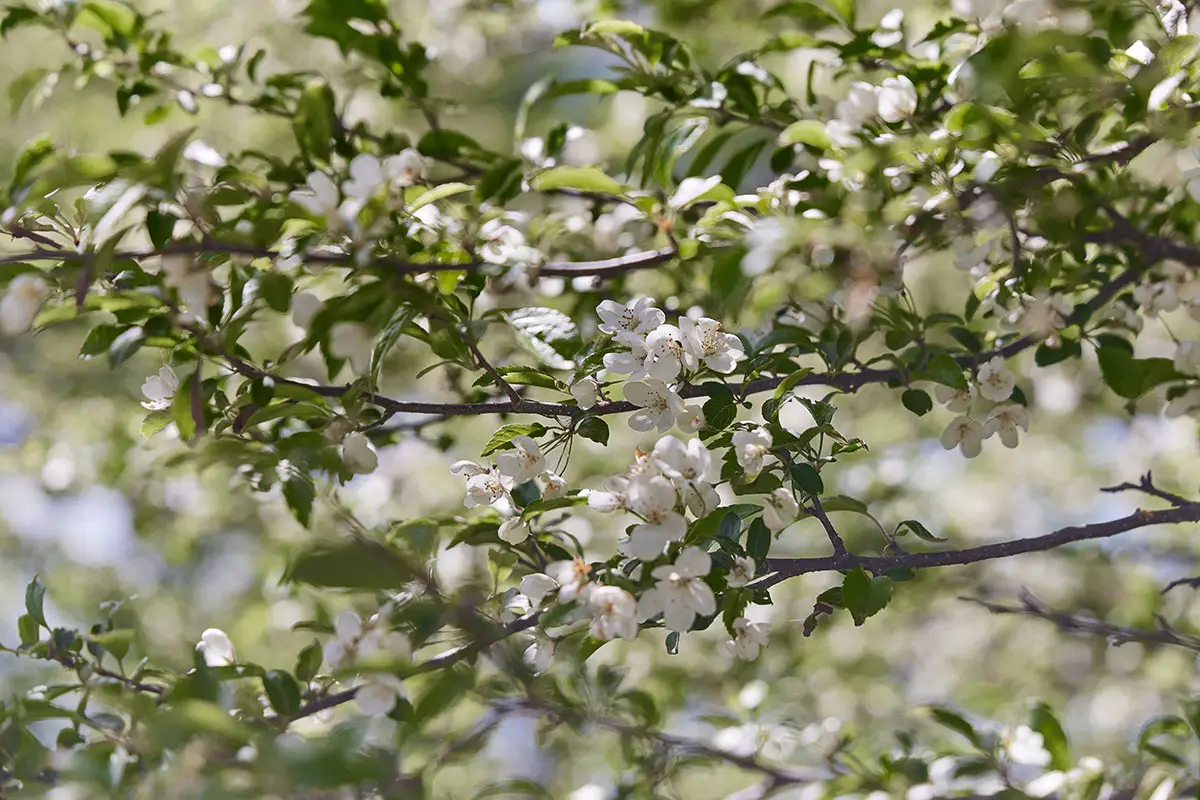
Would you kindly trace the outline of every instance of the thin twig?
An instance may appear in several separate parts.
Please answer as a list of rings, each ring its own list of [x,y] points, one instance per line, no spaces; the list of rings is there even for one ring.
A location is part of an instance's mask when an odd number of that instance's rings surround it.
[[[1110,493],[1115,493],[1127,491],[1136,491],[1165,500],[1175,506],[1185,505],[1191,501],[1179,495],[1160,489],[1153,484],[1152,473],[1148,471],[1137,484],[1127,482],[1117,485],[1100,489],[1101,492]]]
[[[1019,604],[1003,604],[972,597],[960,598],[979,605],[996,614],[1015,614],[1036,617],[1051,622],[1064,632],[1103,636],[1114,646],[1132,642],[1155,645],[1166,645],[1179,647],[1200,653],[1200,637],[1175,632],[1161,617],[1157,618],[1160,627],[1154,630],[1131,628],[1104,622],[1094,618],[1054,610],[1026,590],[1022,590]]]
[[[835,555],[844,555],[848,553],[844,542],[829,518],[817,496],[813,494],[812,499],[812,506],[808,511],[820,521],[825,530],[833,548]]]
[[[524,399],[520,394],[490,363],[484,356],[470,335],[464,335],[463,339],[467,346],[475,357],[479,367],[485,370],[499,389],[509,396],[515,408],[519,408],[524,403]]]

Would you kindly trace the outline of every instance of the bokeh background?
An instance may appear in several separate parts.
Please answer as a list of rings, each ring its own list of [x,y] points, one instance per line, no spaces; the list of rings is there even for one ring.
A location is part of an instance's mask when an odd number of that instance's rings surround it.
[[[1200,609],[1188,587],[1160,595],[1167,581],[1199,572],[1195,526],[1137,531],[1111,540],[967,568],[930,571],[899,587],[895,603],[860,629],[839,615],[805,640],[799,628],[830,576],[797,578],[773,590],[775,605],[753,609],[773,626],[771,644],[758,662],[740,663],[726,650],[719,628],[685,638],[679,656],[667,657],[658,633],[604,647],[594,660],[629,665],[630,679],[682,702],[672,727],[719,736],[730,747],[764,743],[775,757],[821,747],[840,727],[884,740],[894,731],[923,725],[913,707],[946,702],[1009,724],[1023,719],[1033,697],[1056,706],[1080,752],[1111,756],[1125,752],[1141,722],[1196,688],[1192,655],[1068,636],[1037,620],[993,617],[961,596],[1014,597],[1022,586],[1054,606],[1129,625],[1150,626],[1160,613],[1183,631],[1200,627]],[[85,328],[66,324],[38,336],[0,340],[0,643],[15,644],[25,584],[37,572],[50,587],[47,614],[53,624],[88,626],[105,602],[125,601],[120,613],[140,631],[138,646],[154,661],[185,668],[202,629],[225,628],[244,659],[286,668],[312,634],[291,631],[293,623],[315,617],[317,597],[277,583],[289,548],[306,536],[276,495],[257,495],[229,470],[171,458],[187,448],[169,429],[148,442],[140,436],[140,384],[161,364],[147,350],[114,371],[103,361],[77,358]],[[1122,516],[1139,498],[1097,491],[1152,469],[1161,486],[1194,496],[1200,484],[1195,422],[1162,417],[1158,397],[1147,400],[1132,414],[1102,388],[1094,358],[1034,371],[1031,359],[1012,364],[1031,403],[1033,429],[1015,451],[989,440],[983,456],[970,462],[941,448],[936,437],[952,415],[940,408],[920,420],[901,409],[896,392],[875,386],[840,401],[839,428],[871,447],[832,466],[825,484],[864,500],[886,525],[914,517],[958,547],[1044,533],[1060,526]],[[769,3],[732,0],[629,2],[423,0],[398,4],[408,37],[420,39],[437,56],[433,94],[457,101],[445,117],[498,150],[513,147],[513,119],[526,89],[539,78],[598,75],[607,65],[595,51],[551,49],[554,33],[596,16],[621,15],[685,38],[712,64],[764,37],[752,22]],[[110,87],[100,80],[79,91],[65,84],[14,114],[0,109],[0,176],[26,140],[47,133],[63,148],[154,150],[170,133],[195,124],[198,137],[218,150],[251,148],[291,152],[295,145],[286,121],[267,119],[211,101],[192,117],[178,107],[157,124],[143,124],[144,108],[119,118]],[[190,48],[215,48],[247,41],[269,50],[263,72],[315,69],[353,91],[348,117],[420,132],[421,120],[379,96],[328,44],[300,37],[299,1],[151,3]],[[462,487],[446,468],[454,459],[475,457],[495,423],[455,419],[451,431],[430,427],[381,451],[381,469],[338,490],[345,505],[369,525],[459,508]],[[461,779],[533,776],[565,791],[611,781],[603,747],[564,761],[537,745],[533,721],[513,716]],[[640,96],[622,94],[603,100],[569,100],[541,108],[528,129],[537,134],[564,120],[583,126],[596,160],[619,159],[638,138],[648,109]],[[574,486],[599,486],[605,475],[624,468],[635,445],[652,443],[615,418],[608,450],[580,441],[565,477]],[[940,254],[912,262],[905,276],[924,310],[960,303],[969,284]],[[22,30],[0,46],[0,82],[7,83],[27,68],[60,64],[63,45],[38,31]],[[437,397],[445,391],[436,375],[414,381],[422,355],[400,346],[387,367],[385,389],[396,398]],[[746,329],[761,325],[779,301],[796,292],[785,276],[758,288],[729,323]],[[583,514],[569,525],[601,558],[613,551],[619,520]],[[0,654],[0,694],[50,680],[52,670]],[[774,554],[822,554],[828,543],[811,519],[789,528]],[[462,545],[439,555],[438,574],[451,584],[482,564],[485,555]],[[875,550],[881,542],[858,517],[836,514],[851,549]],[[767,62],[789,86],[802,87],[808,55],[780,55]],[[1172,355],[1170,339],[1152,322],[1138,339],[1139,355]],[[661,278],[640,272],[620,290],[627,295],[662,291]],[[340,524],[328,503],[319,504],[317,528]],[[276,340],[299,335],[285,326],[255,333]],[[929,17],[931,7],[905,4],[910,21]],[[881,16],[892,6],[868,3],[859,15]],[[748,180],[770,180],[764,164]],[[1188,321],[1167,317],[1180,333]]]

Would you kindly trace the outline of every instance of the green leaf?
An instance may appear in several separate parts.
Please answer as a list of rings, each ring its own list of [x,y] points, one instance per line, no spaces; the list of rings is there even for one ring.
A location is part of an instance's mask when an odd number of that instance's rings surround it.
[[[290,306],[293,287],[291,278],[281,272],[273,271],[268,271],[260,274],[259,279],[259,292],[270,308],[279,313],[286,313]]]
[[[514,423],[503,426],[491,436],[481,453],[481,457],[486,457],[499,450],[510,448],[512,440],[520,436],[527,436],[535,439],[545,434],[547,429],[539,423],[525,424]]]
[[[1051,757],[1050,767],[1055,770],[1066,771],[1072,766],[1068,738],[1064,729],[1054,713],[1045,702],[1035,701],[1031,710],[1030,727],[1042,736],[1044,748],[1048,751]]]
[[[926,541],[937,542],[945,542],[949,539],[934,536],[923,524],[916,520],[911,519],[907,519],[900,522],[896,527],[895,536],[899,537],[910,531],[919,538]]]
[[[822,505],[825,511],[847,511],[861,514],[868,515],[868,506],[860,500],[843,495],[836,495],[822,499]]]
[[[1182,380],[1187,377],[1176,372],[1172,361],[1164,358],[1137,359],[1125,348],[1104,344],[1096,352],[1105,383],[1118,395],[1129,400],[1136,400],[1159,384],[1175,380]]]
[[[166,409],[150,411],[144,418],[140,430],[142,437],[148,439],[165,429],[173,420],[172,410]]]
[[[972,724],[965,719],[962,715],[946,707],[933,706],[928,709],[930,714],[937,723],[963,736],[976,746],[980,746],[980,739]]]
[[[593,416],[589,416],[582,419],[576,427],[576,431],[579,435],[602,445],[607,445],[609,440],[609,426],[603,419]]]
[[[436,202],[465,192],[472,191],[475,187],[465,183],[457,182],[449,182],[432,188],[422,194],[408,206],[406,210],[409,215],[413,214],[422,208]]]
[[[847,574],[842,587],[842,597],[845,608],[851,613],[856,626],[861,626],[867,619],[886,607],[893,594],[893,585],[890,579],[883,576],[869,577],[862,568],[856,568]]]
[[[902,403],[907,410],[918,416],[922,416],[932,410],[933,406],[933,402],[928,393],[922,390],[910,388],[903,392],[901,399]]]
[[[475,678],[475,669],[463,666],[455,666],[442,671],[415,704],[415,722],[422,723],[449,709],[468,695],[474,686]]]
[[[753,559],[760,569],[768,554],[772,540],[771,531],[760,517],[756,517],[749,525],[746,542],[746,551],[748,556]]]
[[[28,97],[33,91],[45,78],[49,74],[49,70],[44,68],[32,68],[24,71],[9,83],[8,90],[11,114],[15,116]]]
[[[306,545],[293,556],[280,582],[287,583],[301,583],[317,586],[371,590],[401,589],[415,577],[415,573],[398,553],[378,542],[362,537],[355,537],[333,541],[318,541]]]
[[[614,196],[621,196],[627,191],[626,187],[596,167],[581,167],[561,166],[551,168],[537,173],[530,181],[531,188],[537,191],[548,191],[560,189],[571,189]]]
[[[816,120],[800,120],[788,126],[780,135],[778,141],[780,145],[787,146],[798,144],[804,144],[820,150],[827,150],[831,148],[833,143],[825,128],[824,124]]]
[[[40,629],[37,621],[27,614],[23,614],[18,619],[18,631],[20,640],[23,646],[31,646],[38,643],[40,636]]]
[[[338,127],[334,95],[329,85],[321,81],[311,81],[304,88],[298,101],[293,119],[293,132],[302,152],[308,157],[328,163],[332,154],[333,140]]]
[[[788,375],[780,384],[776,389],[773,396],[777,402],[781,402],[786,395],[802,380],[812,373],[812,368],[803,368],[795,371]]]
[[[712,397],[703,404],[702,409],[706,425],[716,430],[722,430],[728,427],[737,419],[737,406],[731,393],[725,392]]]
[[[969,387],[962,368],[947,352],[938,352],[930,360],[920,374],[921,378],[928,380],[965,392]]]
[[[721,520],[717,530],[717,538],[733,541],[739,541],[741,533],[741,517],[734,511],[728,511]]]
[[[673,631],[667,634],[665,641],[665,647],[668,655],[677,655],[679,650],[679,645],[681,637],[679,631]]]
[[[823,480],[815,468],[806,462],[792,465],[790,472],[792,479],[796,486],[809,495],[820,496],[824,491]]]
[[[46,622],[43,608],[46,589],[36,574],[27,586],[25,594],[25,607],[29,616],[42,627],[49,627]]]
[[[313,504],[315,497],[315,490],[310,479],[303,475],[292,475],[284,483],[282,488],[284,497],[289,510],[302,527],[307,528],[310,523]]]
[[[262,677],[262,683],[272,708],[280,717],[289,717],[299,710],[301,703],[300,691],[296,679],[290,674],[282,670],[269,670]]]
[[[568,359],[579,351],[582,344],[577,326],[565,313],[554,309],[534,306],[522,308],[506,313],[503,317],[513,330],[519,344],[545,365],[555,369],[572,369],[573,363]]]
[[[303,648],[298,655],[295,668],[295,674],[297,681],[307,684],[318,674],[323,661],[323,649],[319,640],[314,639],[311,643]]]
[[[135,326],[127,329],[113,339],[108,349],[108,357],[111,366],[117,366],[128,360],[142,347],[146,340],[145,331],[140,327]]]
[[[172,400],[170,412],[181,439],[189,441],[196,437],[197,425],[192,412],[191,393],[194,382],[192,374],[185,378],[180,378],[179,387]]]
[[[114,630],[88,635],[87,640],[102,647],[113,655],[119,661],[124,659],[132,645],[136,635],[135,630],[128,628],[120,628]]]

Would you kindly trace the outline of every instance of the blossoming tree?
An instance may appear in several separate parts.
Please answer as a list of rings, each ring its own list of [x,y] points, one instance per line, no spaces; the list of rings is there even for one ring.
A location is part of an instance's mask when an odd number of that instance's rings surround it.
[[[155,796],[184,780],[185,796],[270,797],[564,796],[581,782],[570,770],[510,780],[454,776],[508,719],[532,719],[563,764],[586,762],[589,730],[615,735],[618,764],[577,797],[654,797],[709,773],[679,797],[1151,797],[1195,790],[1200,711],[1190,701],[1146,725],[1128,758],[1103,761],[1074,752],[1055,713],[1039,702],[1025,723],[1004,726],[939,705],[922,712],[936,724],[918,736],[736,741],[704,734],[685,670],[672,687],[640,688],[635,664],[697,648],[740,671],[768,658],[779,637],[815,648],[838,626],[887,627],[892,605],[930,598],[935,573],[1077,545],[1080,551],[1145,528],[1200,523],[1195,484],[1167,487],[1137,473],[1102,491],[1142,502],[1136,510],[969,545],[834,486],[888,434],[838,410],[866,403],[914,420],[970,471],[980,455],[1001,460],[1047,423],[1029,392],[1043,373],[1061,375],[1130,413],[1200,414],[1199,166],[1189,150],[1200,49],[1181,3],[964,1],[869,19],[853,0],[748,3],[762,28],[754,47],[721,60],[661,27],[597,15],[556,36],[555,48],[603,53],[586,77],[538,76],[515,111],[515,144],[456,125],[452,85],[438,85],[438,60],[381,0],[311,0],[297,16],[307,38],[332,44],[363,85],[412,114],[402,131],[354,117],[347,83],[308,70],[269,72],[270,54],[241,45],[190,53],[136,3],[94,0],[6,7],[0,31],[9,41],[44,33],[66,45],[60,68],[22,73],[10,85],[14,107],[73,90],[115,95],[116,113],[158,122],[217,103],[290,126],[290,141],[274,149],[211,147],[191,128],[177,124],[154,152],[69,150],[41,137],[19,151],[0,195],[0,328],[7,344],[63,330],[85,359],[105,355],[112,370],[144,369],[141,435],[169,449],[168,470],[228,469],[234,492],[285,505],[303,534],[275,565],[280,591],[304,600],[300,647],[254,661],[220,628],[193,632],[194,660],[159,659],[128,618],[111,610],[76,628],[46,612],[56,584],[33,579],[9,654],[49,663],[57,676],[0,708],[0,768],[8,791]],[[434,512],[364,522],[342,496],[413,438],[451,455],[462,501]],[[1044,618],[1065,631],[1196,651],[1200,642],[1166,622],[1137,629],[1057,609],[1028,594],[1014,604],[984,600],[992,611]],[[635,95],[645,119],[625,151],[603,154],[560,97],[600,103]],[[760,612],[792,584],[809,613],[768,624]],[[462,551],[473,554],[475,571],[451,580],[439,566]],[[803,80],[782,80],[775,66],[801,53]],[[578,519],[611,535],[580,536]],[[828,579],[809,592],[800,576]]]

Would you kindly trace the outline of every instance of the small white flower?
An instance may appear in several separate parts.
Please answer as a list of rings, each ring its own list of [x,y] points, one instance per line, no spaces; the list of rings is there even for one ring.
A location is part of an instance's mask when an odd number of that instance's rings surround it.
[[[554,654],[556,649],[556,642],[541,631],[534,630],[534,640],[524,652],[523,659],[526,665],[536,674],[544,673],[552,666]]]
[[[966,391],[942,385],[937,385],[934,390],[937,401],[945,405],[949,411],[960,414],[966,412],[974,400],[976,395],[974,384],[969,383]]]
[[[800,510],[799,505],[791,491],[784,488],[778,488],[766,497],[763,509],[763,520],[769,530],[776,532],[781,531],[797,520]]]
[[[576,400],[579,407],[583,409],[588,409],[594,406],[598,400],[599,385],[595,379],[589,377],[585,377],[572,385],[569,390],[572,397]]]
[[[499,526],[498,535],[501,540],[512,545],[516,545],[525,541],[530,535],[530,530],[527,524],[519,516],[507,519]]]
[[[1028,431],[1029,425],[1029,416],[1024,407],[1018,404],[1011,404],[996,408],[991,413],[983,428],[984,437],[988,438],[998,433],[1001,441],[1007,448],[1015,448],[1018,443],[1018,428]]]
[[[554,473],[546,472],[540,476],[543,483],[542,487],[541,496],[542,500],[550,500],[557,499],[567,496],[568,484],[562,477]]]
[[[529,597],[533,606],[539,606],[548,595],[555,593],[558,601],[564,603],[577,599],[585,600],[591,589],[589,581],[591,566],[580,558],[569,561],[559,561],[548,563],[545,573],[533,573],[524,577],[520,585],[521,593]]]
[[[339,322],[330,329],[328,348],[330,353],[337,358],[348,360],[353,371],[360,374],[365,373],[370,369],[372,354],[374,346],[371,329],[365,324],[349,322]]]
[[[650,377],[666,381],[674,380],[679,374],[685,357],[684,338],[680,328],[663,323],[648,333],[645,339],[646,357],[645,368]]]
[[[464,475],[468,478],[483,474],[489,472],[489,467],[467,460],[461,460],[453,463],[450,468],[451,474],[458,475]]]
[[[639,613],[643,619],[650,619],[661,613],[666,627],[670,630],[681,633],[691,629],[697,615],[704,616],[716,613],[716,602],[712,590],[702,579],[711,571],[711,560],[707,553],[697,547],[687,547],[681,551],[674,564],[655,567],[651,573],[658,583],[642,595]]]
[[[675,426],[677,417],[683,409],[683,402],[675,391],[667,386],[662,379],[648,377],[645,381],[626,383],[624,389],[625,399],[641,409],[630,416],[629,425],[635,430],[644,432],[657,428],[659,433],[664,433]]]
[[[735,588],[746,586],[755,576],[756,568],[754,560],[742,556],[734,557],[734,563],[727,576],[727,586]]]
[[[501,474],[511,479],[515,486],[531,480],[546,469],[545,459],[538,443],[528,436],[517,436],[511,441],[515,449],[497,454],[496,458],[497,468]]]
[[[1024,725],[1020,725],[1014,730],[1006,731],[1002,739],[1010,761],[1017,764],[1043,767],[1049,764],[1051,759],[1049,752],[1045,749],[1043,736]]]
[[[378,456],[372,447],[368,438],[363,433],[351,433],[343,439],[341,446],[341,453],[344,464],[353,474],[368,474],[374,472],[378,465]]]
[[[505,223],[500,219],[493,219],[483,225],[479,232],[480,241],[479,254],[484,261],[493,264],[515,266],[531,266],[540,262],[542,258],[540,251],[528,244],[524,234],[516,228]]]
[[[974,458],[980,454],[984,436],[982,427],[979,422],[964,415],[953,419],[940,437],[940,442],[945,449],[949,450],[959,447],[966,458]]]
[[[0,332],[9,335],[21,334],[29,329],[41,308],[49,297],[50,288],[46,281],[36,275],[26,273],[17,276],[9,284],[0,301]]]
[[[676,437],[668,435],[658,440],[651,455],[665,476],[672,479],[680,479],[690,481],[706,479],[711,466],[711,454],[705,445],[698,439],[691,439],[685,444]]]
[[[619,510],[628,510],[628,492],[629,480],[624,476],[613,476],[606,481],[604,491],[592,490],[588,492],[587,499],[589,508],[600,513],[612,513]]]
[[[1165,409],[1165,413],[1167,417],[1172,418],[1195,413],[1200,412],[1200,387],[1196,387],[1189,389],[1183,394],[1169,401]]]
[[[992,179],[1001,166],[1002,162],[998,154],[992,151],[986,151],[978,159],[972,173],[972,180],[976,183],[987,183]]]
[[[363,713],[374,716],[384,716],[391,712],[397,701],[405,696],[403,684],[400,678],[389,673],[379,673],[370,675],[357,689],[355,693],[355,701],[358,707]]]
[[[740,660],[753,660],[757,658],[762,648],[767,644],[768,638],[769,625],[765,623],[753,623],[745,618],[737,618],[733,624],[734,639],[728,641],[729,647]]]
[[[500,598],[500,620],[502,624],[509,625],[528,614],[533,608],[533,603],[529,597],[516,588],[509,588]]]
[[[210,628],[202,632],[197,648],[203,657],[206,665],[211,666],[226,666],[231,665],[236,662],[234,647],[228,635],[220,629]]]
[[[1200,341],[1185,341],[1178,345],[1173,360],[1175,368],[1178,372],[1196,376],[1200,376]]]
[[[1008,400],[1012,395],[1015,385],[1015,377],[1006,367],[1004,359],[997,355],[979,368],[977,378],[980,394],[985,398],[993,402],[1002,402]]]
[[[1154,316],[1164,312],[1173,311],[1179,307],[1180,301],[1175,284],[1169,280],[1151,284],[1142,284],[1136,287],[1133,292],[1134,299],[1148,315]]]
[[[342,190],[347,197],[359,200],[369,200],[386,181],[380,160],[374,155],[367,153],[361,153],[352,159],[348,166],[349,180],[342,183]]]
[[[323,655],[325,661],[331,668],[336,669],[352,661],[355,655],[358,641],[363,632],[362,619],[352,611],[347,610],[340,613],[334,620],[334,630],[335,638],[324,644]]]
[[[889,123],[897,123],[913,115],[917,109],[918,97],[915,87],[907,77],[900,76],[892,78],[885,79],[878,92],[878,112],[880,117]]]
[[[291,315],[292,321],[296,326],[307,330],[310,326],[317,313],[321,310],[323,303],[317,296],[309,292],[299,292],[292,297],[291,308]]]
[[[685,433],[697,433],[705,424],[705,418],[701,406],[693,405],[685,405],[683,409],[677,416],[676,423],[678,428]]]
[[[1155,55],[1145,43],[1141,40],[1137,40],[1128,48],[1123,53],[1141,65],[1149,65],[1154,59]]]
[[[466,497],[464,503],[465,507],[469,508],[481,505],[494,505],[507,498],[508,494],[497,470],[493,469],[469,476],[466,485]]]
[[[385,174],[391,186],[401,188],[424,182],[427,178],[428,162],[416,149],[408,148],[395,155],[385,159],[383,165]]]
[[[169,255],[162,258],[163,285],[176,290],[183,305],[196,316],[203,315],[214,300],[214,295],[210,275],[203,268],[197,269],[191,256],[181,255]]]
[[[614,586],[597,586],[590,594],[587,601],[593,617],[590,632],[595,639],[606,641],[615,638],[635,639],[637,632],[637,604],[635,599],[629,592]]]
[[[835,110],[836,119],[854,128],[858,128],[877,115],[879,107],[878,88],[865,82],[853,82],[850,87],[849,93],[845,99],[837,103]]]
[[[598,328],[601,332],[612,335],[622,333],[643,334],[657,327],[665,322],[665,315],[663,311],[653,307],[654,300],[647,297],[641,297],[626,306],[612,300],[606,300],[600,303],[596,310],[601,322]]]
[[[742,271],[746,276],[753,277],[765,273],[790,249],[792,226],[787,220],[776,216],[768,216],[754,221],[745,239],[747,251],[741,263]]]
[[[289,195],[289,199],[303,207],[315,216],[335,217],[338,213],[340,197],[337,186],[330,177],[321,172],[314,172],[309,174],[306,181],[309,190],[300,190],[294,191]]]
[[[747,478],[752,479],[762,471],[764,457],[768,456],[772,442],[772,436],[765,428],[757,427],[752,429],[735,431],[732,437],[732,444],[738,464],[745,470]]]
[[[723,332],[719,321],[704,317],[694,321],[685,317],[680,319],[679,329],[683,336],[683,342],[686,353],[691,357],[689,366],[694,367],[696,362],[701,362],[718,373],[727,374],[733,371],[737,362],[745,358],[743,344],[736,335]]]
[[[142,386],[142,393],[148,399],[140,405],[149,410],[165,410],[171,406],[173,398],[179,387],[179,380],[169,365],[163,365],[155,375],[147,377]]]
[[[682,539],[687,528],[684,518],[676,509],[679,502],[678,492],[670,480],[661,476],[632,481],[629,486],[629,508],[646,521],[633,527],[630,536],[630,547],[633,556],[644,561],[652,560],[660,556],[668,543]]]
[[[604,367],[615,374],[628,374],[631,381],[639,380],[647,376],[647,351],[642,337],[631,334],[618,337],[619,342],[630,348],[629,352],[622,352],[606,353],[603,358]]]

